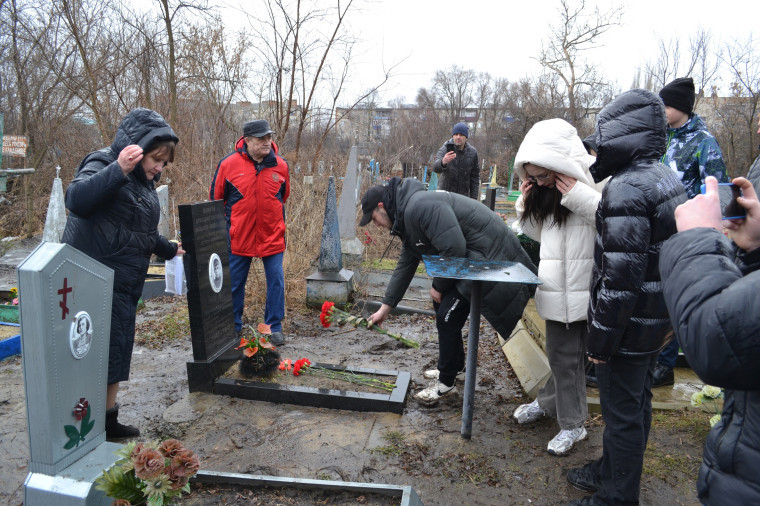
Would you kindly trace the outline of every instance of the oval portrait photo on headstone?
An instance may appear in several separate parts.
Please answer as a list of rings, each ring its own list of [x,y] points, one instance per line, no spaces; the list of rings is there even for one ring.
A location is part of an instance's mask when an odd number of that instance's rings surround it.
[[[212,290],[216,293],[220,293],[223,283],[223,274],[222,263],[220,258],[217,253],[213,253],[209,260],[209,278]]]
[[[71,324],[70,329],[70,350],[75,359],[82,359],[89,351],[92,341],[93,325],[89,314],[85,311],[80,311],[75,315],[74,320]]]

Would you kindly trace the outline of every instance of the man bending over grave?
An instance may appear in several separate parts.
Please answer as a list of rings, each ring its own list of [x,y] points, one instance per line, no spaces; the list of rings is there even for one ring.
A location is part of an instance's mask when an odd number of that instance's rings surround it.
[[[402,248],[399,260],[389,283],[380,309],[369,318],[373,324],[381,324],[401,300],[411,282],[423,255],[519,262],[535,273],[536,268],[514,234],[499,216],[477,201],[455,193],[425,191],[422,183],[416,180],[393,177],[387,186],[372,186],[361,198],[362,215],[359,225],[364,227],[371,221],[377,226],[388,230],[402,239]],[[438,368],[424,372],[425,378],[434,380],[429,387],[416,394],[416,398],[425,403],[435,402],[442,396],[455,392],[455,380],[464,378],[465,355],[461,332],[469,313],[470,281],[439,278],[434,278],[430,293],[436,313],[436,322],[439,338],[439,353]],[[482,291],[482,314],[502,336],[509,336],[522,315],[533,288],[523,284],[485,282]]]
[[[118,406],[116,398],[120,382],[128,380],[135,332],[136,310],[142,291],[152,253],[168,259],[185,252],[175,243],[171,243],[157,232],[160,212],[155,184],[167,163],[172,161],[178,137],[161,115],[149,109],[135,109],[126,115],[121,123],[111,146],[89,154],[84,158],[66,192],[66,207],[69,213],[62,241],[72,246],[114,270],[114,277],[107,386],[105,431],[108,440],[139,436],[139,429],[118,422]]]

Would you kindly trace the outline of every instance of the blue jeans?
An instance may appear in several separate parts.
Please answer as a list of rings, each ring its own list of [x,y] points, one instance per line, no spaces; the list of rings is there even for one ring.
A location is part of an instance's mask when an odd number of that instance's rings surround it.
[[[663,348],[658,356],[657,362],[670,368],[671,369],[675,367],[676,362],[678,355],[679,344],[675,336],[672,341],[664,348]]]
[[[282,330],[281,322],[284,317],[285,309],[284,277],[283,264],[283,252],[260,259],[264,267],[267,289],[264,319],[266,324],[270,326],[271,332],[278,332]],[[229,259],[235,326],[235,331],[240,331],[242,327],[242,318],[245,301],[245,287],[250,268],[252,257],[230,254]]]

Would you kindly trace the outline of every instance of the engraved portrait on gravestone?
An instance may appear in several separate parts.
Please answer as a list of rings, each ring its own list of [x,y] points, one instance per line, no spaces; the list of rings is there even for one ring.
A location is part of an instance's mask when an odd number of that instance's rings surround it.
[[[69,336],[70,340],[70,350],[75,359],[82,359],[89,351],[92,340],[93,327],[90,315],[85,311],[80,311],[75,315],[74,320],[71,324]]]
[[[218,254],[214,253],[210,256],[209,263],[209,278],[212,290],[216,293],[219,293],[222,287],[223,281],[223,274],[222,263],[220,258]]]

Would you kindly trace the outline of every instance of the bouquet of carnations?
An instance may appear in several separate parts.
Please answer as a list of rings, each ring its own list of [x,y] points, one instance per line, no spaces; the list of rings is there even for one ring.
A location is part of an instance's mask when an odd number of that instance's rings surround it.
[[[414,348],[419,348],[420,344],[415,341],[387,331],[375,325],[371,325],[369,321],[362,317],[354,316],[335,307],[335,304],[326,300],[323,304],[320,319],[322,326],[326,328],[330,327],[331,323],[337,323],[341,328],[346,324],[351,324],[355,327],[362,326],[371,329],[388,336],[400,342],[406,346]]]
[[[267,376],[276,371],[280,358],[279,354],[275,351],[275,347],[270,341],[271,331],[269,326],[261,322],[256,330],[249,324],[247,327],[251,337],[247,338],[243,336],[239,344],[235,349],[243,349],[244,356],[241,360],[239,366],[239,370],[245,377],[262,376]]]
[[[396,386],[394,383],[385,381],[347,370],[339,370],[313,365],[311,361],[307,358],[302,358],[295,361],[288,359],[283,360],[279,365],[279,369],[290,371],[292,366],[293,375],[298,376],[302,374],[309,374],[335,380],[345,381],[350,383],[377,388],[390,392],[394,390]]]
[[[189,479],[197,473],[200,463],[198,456],[193,451],[186,449],[177,439],[169,439],[160,443],[153,441],[145,443],[130,442],[115,452],[121,458],[110,468],[104,471],[96,480],[96,488],[112,498],[118,499],[113,503],[121,505],[146,503],[151,506],[160,506],[185,492],[190,492]]]

